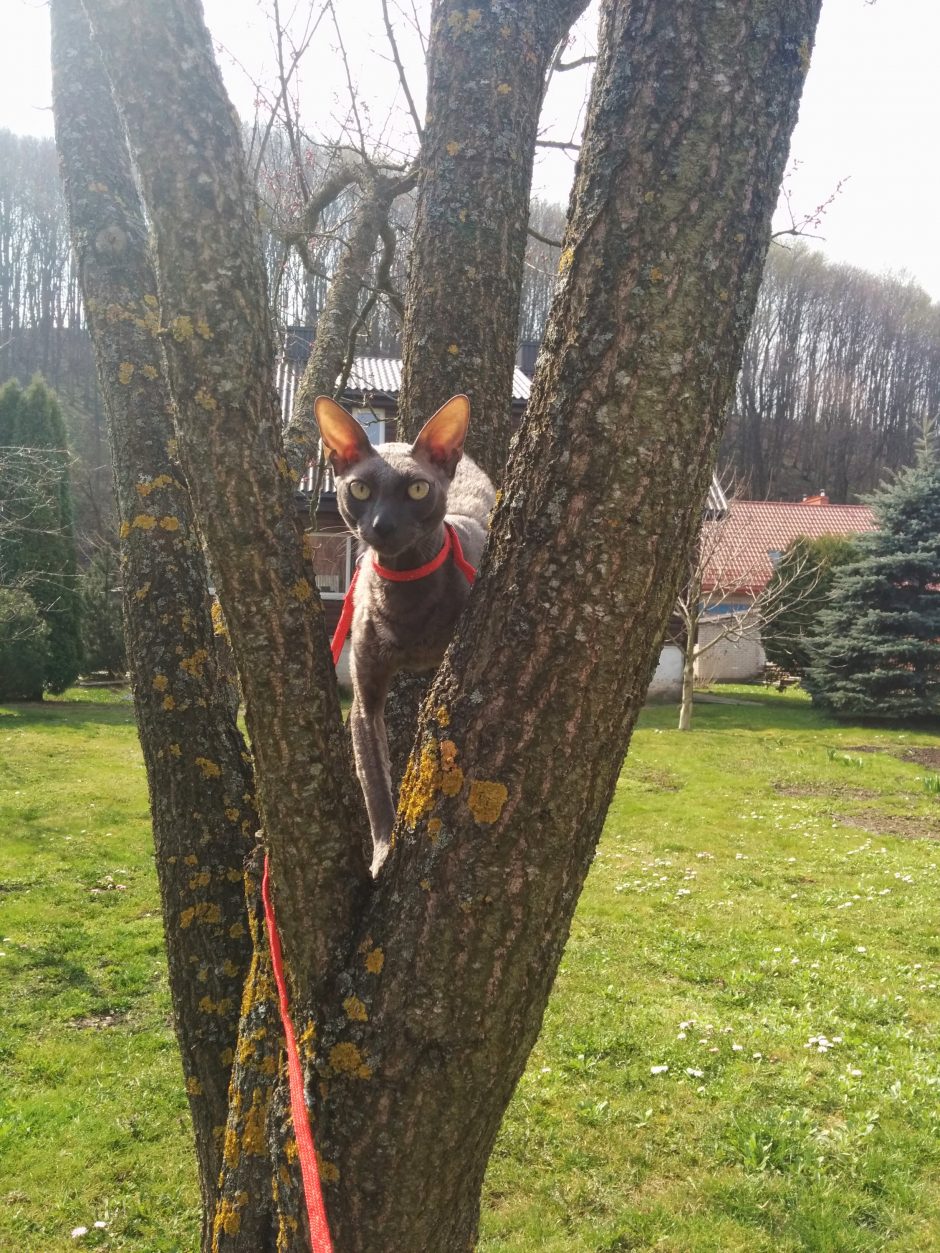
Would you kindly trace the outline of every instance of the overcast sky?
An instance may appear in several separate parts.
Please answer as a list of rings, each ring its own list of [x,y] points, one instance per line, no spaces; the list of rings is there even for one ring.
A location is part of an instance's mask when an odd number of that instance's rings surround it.
[[[813,243],[833,258],[876,271],[905,271],[940,301],[940,248],[936,225],[939,182],[935,159],[940,119],[937,60],[940,47],[940,0],[824,0],[817,40],[791,153],[796,166],[789,179],[790,198],[798,214],[809,213],[844,181],[818,232],[826,238]],[[4,0],[3,40],[0,44],[0,126],[21,133],[50,136],[48,45],[48,9],[40,0]],[[351,71],[370,114],[372,130],[381,130],[392,147],[409,147],[409,126],[395,73],[388,61],[379,0],[336,0]],[[219,46],[219,59],[236,108],[251,117],[257,93],[252,83],[269,81],[274,58],[260,0],[205,0],[206,19]],[[335,29],[326,20],[317,31],[300,82],[306,124],[326,136],[347,118],[347,98]],[[576,131],[588,71],[557,76],[543,118],[544,135],[568,141]],[[567,155],[542,152],[537,163],[535,192],[566,203],[573,163]],[[420,44],[404,24],[399,33],[419,111],[423,112]],[[580,25],[569,58],[592,50],[596,25],[596,3]],[[782,209],[777,226],[788,224]]]

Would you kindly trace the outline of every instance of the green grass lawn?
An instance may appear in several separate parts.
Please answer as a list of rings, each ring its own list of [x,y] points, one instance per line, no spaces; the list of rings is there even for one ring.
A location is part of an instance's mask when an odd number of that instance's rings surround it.
[[[940,734],[838,726],[815,713],[799,694],[722,688],[752,704],[699,704],[692,734],[676,733],[673,707],[651,708],[641,721],[577,915],[542,1035],[507,1117],[488,1173],[480,1248],[487,1252],[612,1250],[940,1250]],[[105,697],[0,710],[0,1250],[54,1251],[85,1246],[149,1251],[196,1250],[197,1202],[182,1080],[171,1031],[143,772],[128,701]],[[109,1225],[75,1242],[70,1230],[99,1220]]]

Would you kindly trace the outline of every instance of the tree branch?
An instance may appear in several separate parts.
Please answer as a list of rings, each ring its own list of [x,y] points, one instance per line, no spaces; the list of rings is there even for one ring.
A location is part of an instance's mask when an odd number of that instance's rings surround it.
[[[411,92],[400,56],[391,20],[389,14],[387,0],[382,0],[383,18],[394,61],[399,75],[399,80],[406,98],[419,141],[423,141],[423,127]]]

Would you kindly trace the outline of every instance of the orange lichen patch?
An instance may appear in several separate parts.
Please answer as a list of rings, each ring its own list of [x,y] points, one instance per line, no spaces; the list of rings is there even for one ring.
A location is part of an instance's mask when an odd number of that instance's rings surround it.
[[[177,532],[180,528],[180,523],[179,518],[174,515],[166,515],[159,520],[159,526],[164,530],[170,532]]]
[[[230,821],[237,821],[240,816],[240,811],[236,808],[232,807],[228,807],[224,810],[226,818]],[[240,878],[240,874],[236,869],[235,875]]]
[[[220,1065],[225,1068],[231,1067],[234,1061],[234,1053],[231,1048],[227,1048],[220,1053],[219,1058]]]
[[[368,1014],[365,1004],[357,997],[352,995],[343,1000],[343,1008],[350,1020],[364,1022],[368,1021]]]
[[[446,728],[450,723],[450,715],[448,710],[445,705],[440,705],[434,712],[435,719],[442,728]]]
[[[431,891],[431,882],[425,878],[419,881],[419,886],[425,891]]]
[[[304,603],[310,600],[312,596],[312,589],[309,581],[305,578],[301,578],[292,585],[291,592],[296,599]]]
[[[253,1091],[251,1108],[246,1116],[244,1128],[242,1135],[242,1148],[247,1155],[262,1155],[266,1152],[265,1137],[265,1126],[268,1103],[262,1090],[257,1088]]]
[[[206,389],[201,387],[197,391],[194,398],[195,402],[199,407],[208,412],[215,412],[218,408],[218,404],[215,398]]]
[[[299,1152],[296,1139],[292,1138],[287,1140],[284,1146],[284,1151],[287,1162],[292,1163],[298,1159]]]
[[[173,757],[178,758],[181,756],[181,747],[178,743],[174,743],[169,745],[169,751]]]
[[[327,1183],[336,1183],[340,1178],[340,1172],[337,1166],[333,1163],[326,1160],[317,1152],[316,1156],[319,1174],[322,1182]]]
[[[204,668],[209,656],[208,651],[204,649],[198,649],[191,656],[182,658],[179,663],[180,667],[194,678],[202,678]]]
[[[165,711],[172,711],[176,706],[175,698],[171,695],[166,695],[162,703],[162,706]]]
[[[368,1079],[372,1077],[372,1070],[365,1062],[357,1045],[351,1042],[344,1042],[334,1046],[330,1051],[329,1062],[332,1070],[338,1073],[347,1074],[362,1079]]]
[[[146,531],[153,529],[157,524],[157,520],[155,516],[147,514],[138,514],[133,520],[131,524],[131,529],[140,529]]]
[[[273,1076],[276,1072],[277,1066],[275,1058],[268,1054],[262,1061],[259,1068],[261,1073],[267,1076]]]
[[[184,859],[184,863],[190,866],[194,866],[198,865],[198,859],[197,855],[193,854],[188,854]]]
[[[455,743],[450,740],[443,740],[440,745],[441,773],[439,783],[440,790],[445,796],[452,797],[458,795],[463,785],[464,777],[462,769],[455,763],[459,752]]]
[[[196,757],[194,762],[206,779],[220,777],[221,773],[220,767],[214,762],[203,757]]]
[[[440,782],[441,775],[436,741],[430,740],[425,743],[417,760],[413,754],[409,759],[401,789],[398,810],[406,825],[412,829],[431,810]]]
[[[455,156],[460,151],[461,145],[458,141],[449,141],[446,146],[446,150],[451,157]]]
[[[169,474],[161,474],[150,480],[140,482],[136,484],[136,490],[141,498],[146,498],[155,490],[174,485],[174,479]]]
[[[211,881],[211,872],[204,870],[190,877],[188,886],[190,890],[198,890],[208,887]]]
[[[152,688],[159,692],[165,691],[169,685],[169,680],[165,675],[157,674],[152,681]]]
[[[448,345],[447,351],[450,355],[454,356],[459,355],[459,347],[456,343],[452,343]]]
[[[428,835],[433,844],[437,844],[442,826],[442,820],[436,817],[429,820],[427,826]]]
[[[564,273],[572,266],[574,259],[574,251],[571,247],[567,247],[561,252],[557,269],[559,273]]]
[[[183,910],[180,915],[180,929],[187,929],[194,921],[203,923],[216,924],[221,923],[221,912],[218,905],[207,902],[203,902]]]
[[[230,959],[226,959],[223,965],[223,973],[228,977],[233,978],[238,976],[239,972],[239,967]]]
[[[232,1200],[224,1199],[220,1202],[214,1218],[214,1232],[216,1240],[220,1232],[228,1236],[236,1236],[240,1229],[241,1220],[239,1210],[244,1207],[248,1198],[246,1192],[238,1192]]]
[[[243,878],[243,872],[237,868],[233,867],[226,872],[226,879],[231,882],[240,882]]]
[[[472,780],[467,804],[477,824],[491,824],[497,821],[502,811],[508,796],[507,788],[502,783]]]
[[[121,384],[126,386],[130,383],[135,372],[135,368],[134,364],[128,361],[124,361],[120,363],[118,370],[118,379]]]
[[[512,88],[510,84],[503,82],[498,85],[497,90],[497,94],[504,95],[511,94]]]
[[[196,332],[204,339],[208,340],[214,338],[214,336],[205,318],[200,317],[197,321],[195,325]]]
[[[186,1081],[186,1090],[189,1096],[201,1096],[203,1093],[203,1087],[200,1081],[194,1076],[190,1076]]]
[[[142,372],[145,378],[152,381],[159,377],[159,372],[153,365],[147,364],[142,367]]]
[[[126,539],[130,533],[131,527],[129,523],[125,521],[120,524],[119,531],[119,539]]]
[[[240,1156],[240,1146],[237,1131],[234,1126],[228,1125],[225,1131],[223,1150],[223,1161],[226,1166],[230,1168],[237,1166]]]
[[[219,1016],[225,1016],[230,1010],[232,1006],[232,998],[224,997],[218,1001],[214,1001],[211,997],[207,995],[200,999],[198,1007],[201,1012],[209,1014],[215,1014]]]
[[[653,266],[650,271],[650,278],[652,282],[660,282],[664,280],[665,275],[662,269],[658,266]]]
[[[135,597],[138,601],[143,601],[149,593],[151,586],[151,582],[148,581],[134,593]]]
[[[364,964],[367,971],[376,975],[380,973],[384,966],[384,951],[380,948],[375,948],[366,955]]]
[[[297,1039],[298,1049],[307,1054],[311,1054],[316,1038],[316,1024],[311,1020],[308,1021],[304,1028],[300,1033]]]

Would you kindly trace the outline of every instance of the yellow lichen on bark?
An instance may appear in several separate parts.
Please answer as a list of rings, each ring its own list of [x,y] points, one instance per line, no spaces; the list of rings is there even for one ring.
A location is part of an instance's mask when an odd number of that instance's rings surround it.
[[[221,776],[221,770],[217,763],[203,757],[195,757],[195,763],[205,779],[208,779]]]
[[[332,1069],[335,1073],[345,1074],[362,1079],[370,1079],[372,1075],[372,1070],[365,1062],[357,1045],[351,1042],[344,1042],[333,1046],[329,1054],[329,1062]]]
[[[247,1193],[240,1192],[231,1201],[223,1198],[217,1210],[214,1221],[214,1242],[216,1246],[220,1232],[231,1237],[235,1235],[240,1231],[241,1220],[239,1211],[247,1201]]]
[[[120,363],[118,370],[118,380],[123,385],[129,385],[133,377],[135,370],[134,364],[128,361],[124,361]]]
[[[131,528],[148,531],[153,529],[157,524],[156,516],[147,514],[137,514],[131,524]]]
[[[159,674],[152,679],[152,686],[155,691],[162,692],[166,690],[169,685],[169,680],[165,675]]]
[[[440,769],[436,741],[429,740],[424,745],[416,762],[414,753],[409,759],[401,789],[398,809],[399,815],[410,829],[414,828],[417,824],[432,808],[440,780]]]
[[[468,805],[476,823],[486,825],[495,823],[500,816],[508,796],[507,788],[502,783],[473,780],[470,785]]]
[[[312,597],[312,589],[309,581],[305,578],[301,578],[293,584],[291,591],[295,598],[302,603],[308,602]]]
[[[208,659],[209,655],[207,650],[203,649],[198,649],[191,656],[182,658],[179,663],[180,668],[190,675],[195,678],[199,678],[203,677],[204,666]]]
[[[368,1014],[365,1004],[357,997],[352,995],[343,1000],[343,1008],[350,1020],[364,1022],[368,1021]]]

